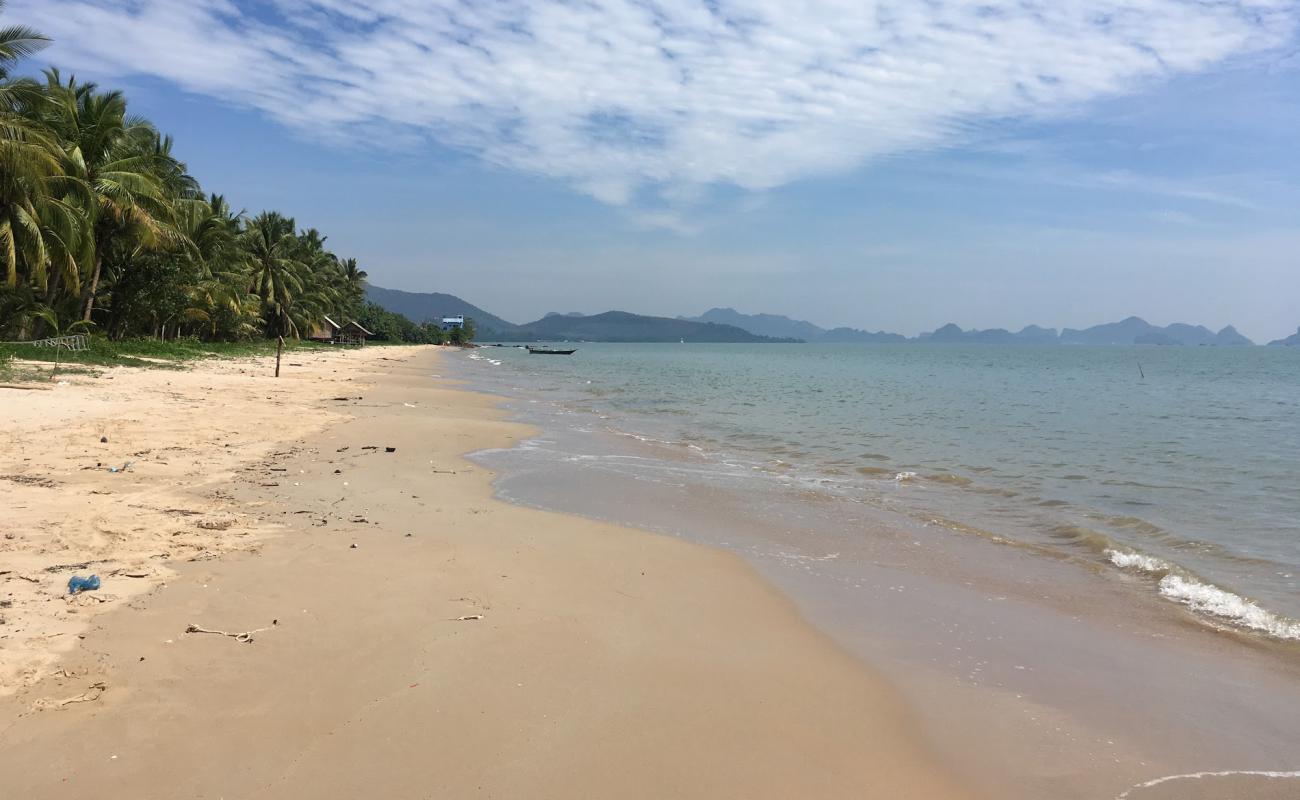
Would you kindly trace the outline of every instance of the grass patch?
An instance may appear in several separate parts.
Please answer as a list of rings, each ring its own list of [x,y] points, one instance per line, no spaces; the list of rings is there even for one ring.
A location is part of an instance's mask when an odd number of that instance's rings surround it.
[[[212,358],[230,358],[273,355],[277,349],[274,341],[261,341],[234,343],[222,342],[203,342],[193,339],[166,341],[147,339],[112,341],[102,337],[90,336],[85,351],[63,351],[59,356],[60,363],[72,367],[77,365],[110,367],[123,366],[159,369],[180,369],[189,361]],[[12,362],[18,360],[54,363],[56,354],[53,349],[37,347],[26,344],[4,343],[0,345],[0,377],[8,376],[11,381],[27,371],[21,370]],[[305,350],[328,349],[333,346],[299,341],[288,341],[285,346],[285,353]]]

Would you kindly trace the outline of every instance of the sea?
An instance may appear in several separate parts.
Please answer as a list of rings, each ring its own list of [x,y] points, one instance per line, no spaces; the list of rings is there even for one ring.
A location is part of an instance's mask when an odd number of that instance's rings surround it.
[[[928,670],[941,677],[911,686],[927,716],[940,729],[980,724],[980,713],[954,711],[976,695],[975,709],[1007,702],[1037,720],[977,757],[954,736],[951,749],[1003,796],[1092,796],[1172,770],[1300,770],[1300,602],[1300,352],[1290,348],[1003,346],[964,344],[576,344],[573,356],[540,356],[512,346],[478,348],[445,358],[445,375],[502,398],[510,415],[537,431],[516,446],[473,455],[497,474],[497,494],[512,502],[624,523],[735,551],[790,595],[816,623],[906,684]],[[1015,791],[980,773],[987,762],[1015,757],[1057,764]],[[1061,751],[1076,753],[1071,770],[1106,762],[1107,778],[1062,784]],[[1038,721],[1045,706],[1058,716],[1050,731]],[[966,687],[965,695],[939,692],[941,684]]]

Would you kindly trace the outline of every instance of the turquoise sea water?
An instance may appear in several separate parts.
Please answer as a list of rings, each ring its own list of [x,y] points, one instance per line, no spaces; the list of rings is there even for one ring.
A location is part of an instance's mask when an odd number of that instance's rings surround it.
[[[531,356],[515,348],[484,348],[471,353],[463,371],[478,387],[530,400],[538,415],[659,443],[736,480],[775,481],[981,535],[1093,560],[1107,568],[1144,575],[1161,595],[1218,621],[1281,638],[1300,639],[1300,407],[1300,352],[1282,348],[1029,347],[961,345],[827,345],[581,344],[573,357]]]

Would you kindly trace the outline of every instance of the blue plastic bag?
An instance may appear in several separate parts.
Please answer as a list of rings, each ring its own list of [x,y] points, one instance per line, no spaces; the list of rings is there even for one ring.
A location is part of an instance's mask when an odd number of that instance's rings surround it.
[[[89,591],[98,590],[101,584],[98,575],[92,575],[88,577],[83,577],[74,575],[70,579],[68,585],[69,594],[76,594],[83,591]]]

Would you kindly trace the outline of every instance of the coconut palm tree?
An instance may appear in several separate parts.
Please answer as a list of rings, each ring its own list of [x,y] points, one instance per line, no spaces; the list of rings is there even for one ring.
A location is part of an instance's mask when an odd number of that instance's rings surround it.
[[[38,119],[44,108],[45,94],[39,85],[29,80],[6,80],[9,68],[48,43],[48,39],[23,25],[0,28],[0,263],[5,287],[15,289],[21,275],[45,289],[49,265],[76,283],[76,255],[86,219],[68,200],[77,184],[65,180],[63,154],[54,136]]]
[[[190,305],[184,312],[187,319],[204,323],[209,335],[218,335],[223,320],[232,320],[238,328],[246,307],[256,305],[257,297],[248,291],[250,267],[248,255],[240,245],[240,214],[233,213],[224,197],[215,194],[203,199],[187,199],[178,202],[179,228],[193,247],[188,254],[198,268],[195,278],[187,288]]]
[[[364,299],[366,282],[368,275],[366,271],[360,269],[357,260],[353,258],[348,258],[340,261],[345,281],[345,289],[348,299],[353,305],[357,305]]]
[[[125,99],[120,91],[99,92],[94,83],[79,83],[73,76],[65,83],[57,70],[46,71],[47,110],[43,116],[65,149],[68,176],[86,187],[89,202],[85,210],[90,229],[89,275],[82,292],[82,319],[90,320],[107,255],[113,246],[122,247],[127,254],[159,249],[179,243],[165,180],[175,180],[177,165],[160,136],[148,122],[127,115]]]
[[[298,330],[291,313],[295,301],[303,289],[302,274],[304,267],[300,259],[301,243],[295,232],[294,220],[272,211],[265,211],[254,218],[240,237],[241,244],[249,258],[253,290],[262,300],[268,335],[297,336]]]
[[[38,32],[26,26],[13,25],[0,28],[0,80],[7,79],[10,71],[17,62],[40,51],[50,43],[49,39]],[[5,10],[6,0],[0,0],[0,14]]]

